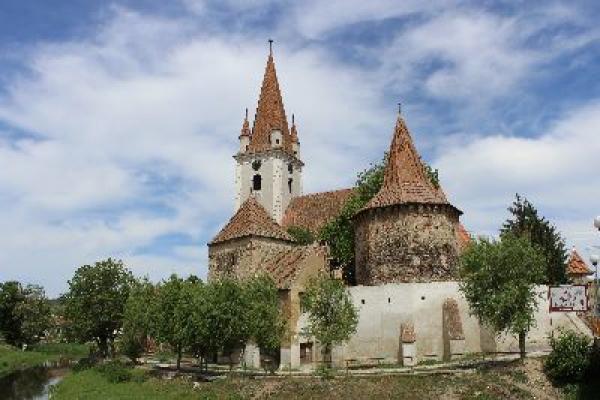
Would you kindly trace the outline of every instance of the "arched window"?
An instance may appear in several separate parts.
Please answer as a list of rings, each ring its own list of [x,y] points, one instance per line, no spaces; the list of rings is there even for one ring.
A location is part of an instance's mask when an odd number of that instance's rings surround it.
[[[256,191],[260,191],[261,189],[262,180],[261,175],[257,174],[253,176],[253,190]]]
[[[290,178],[288,180],[288,187],[289,193],[292,193],[292,186],[293,180],[294,179]]]

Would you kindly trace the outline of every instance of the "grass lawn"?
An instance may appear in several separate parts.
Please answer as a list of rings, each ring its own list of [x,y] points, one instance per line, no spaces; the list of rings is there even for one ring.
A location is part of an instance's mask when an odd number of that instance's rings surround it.
[[[319,399],[336,400],[377,398],[378,399],[476,399],[480,400],[495,399],[509,399],[562,398],[561,392],[545,382],[540,383],[539,360],[529,362],[534,366],[517,364],[495,368],[482,369],[471,374],[455,375],[344,377],[336,379],[324,380],[316,378],[250,379],[230,378],[209,383],[202,383],[195,390],[191,382],[181,379],[167,381],[154,378],[140,379],[142,371],[136,370],[132,381],[119,383],[110,383],[101,373],[94,369],[69,374],[53,390],[53,400],[87,399],[91,400],[122,399],[247,399],[267,398],[272,399]]]
[[[79,358],[88,355],[88,347],[84,345],[64,343],[58,343],[54,344],[42,344],[34,346],[31,349],[24,352],[16,348],[5,345],[0,345],[0,377],[10,374],[12,372],[40,365],[47,361],[56,361],[62,358]]]

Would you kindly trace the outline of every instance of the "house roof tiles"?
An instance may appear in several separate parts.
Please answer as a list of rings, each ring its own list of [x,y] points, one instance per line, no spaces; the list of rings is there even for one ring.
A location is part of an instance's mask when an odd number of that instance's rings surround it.
[[[573,249],[569,258],[567,266],[567,271],[568,275],[588,275],[592,274],[592,272],[583,259],[575,249]]]
[[[238,238],[250,236],[257,236],[283,240],[290,241],[294,240],[267,212],[254,196],[250,196],[242,205],[225,226],[213,239],[209,244],[215,244]]]
[[[342,208],[352,195],[354,189],[343,189],[333,191],[314,193],[293,198],[287,208],[282,221],[283,227],[298,226],[307,229],[316,234],[328,222],[339,214]]]

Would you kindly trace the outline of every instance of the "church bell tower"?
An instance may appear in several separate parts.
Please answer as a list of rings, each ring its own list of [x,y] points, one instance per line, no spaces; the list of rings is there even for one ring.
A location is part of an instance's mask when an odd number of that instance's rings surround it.
[[[247,109],[239,138],[240,144],[239,152],[233,157],[237,161],[235,176],[236,188],[235,211],[239,208],[249,196],[254,196],[276,222],[280,223],[287,207],[291,199],[302,194],[302,169],[304,164],[300,159],[300,146],[294,116],[292,116],[292,126],[289,127],[278,82],[273,58],[272,41],[270,40],[270,50],[254,120],[251,129]]]

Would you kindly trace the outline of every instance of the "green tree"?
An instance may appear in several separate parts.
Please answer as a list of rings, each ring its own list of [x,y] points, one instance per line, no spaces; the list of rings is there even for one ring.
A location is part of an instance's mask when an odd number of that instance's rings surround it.
[[[248,280],[244,284],[243,288],[244,300],[246,305],[245,314],[245,318],[247,322],[248,335],[261,349],[272,350],[278,349],[284,332],[285,324],[281,316],[281,312],[279,306],[278,290],[272,278],[266,275],[262,275]]]
[[[315,241],[315,237],[313,233],[309,230],[298,226],[290,226],[287,231],[295,240],[297,244],[303,245],[307,245],[312,243]]]
[[[13,281],[9,281],[4,283],[0,283],[0,332],[7,342],[13,345],[18,346],[35,343],[43,336],[45,332],[50,326],[51,314],[49,301],[46,297],[42,287],[35,285],[26,285],[24,288],[19,282]]]
[[[250,336],[250,331],[248,327],[245,298],[244,292],[242,287],[238,282],[231,279],[225,278],[206,285],[201,312],[199,320],[202,321],[201,331],[210,333],[205,343],[206,348],[214,352],[219,351],[230,356],[230,362],[232,362],[231,356],[233,350],[238,349],[244,346]]]
[[[63,295],[64,312],[67,320],[69,333],[75,340],[84,341],[95,341],[100,351],[103,356],[114,355],[114,342],[117,332],[122,328],[124,310],[134,278],[131,273],[120,260],[110,259],[97,262],[93,265],[85,265],[77,269],[72,279],[68,281],[69,289],[67,293]]]
[[[545,259],[540,250],[532,245],[527,238],[513,236],[508,234],[501,237],[500,241],[481,239],[474,242],[462,255],[460,271],[461,279],[460,288],[469,303],[471,311],[479,320],[493,328],[497,332],[508,332],[518,335],[521,357],[525,357],[525,342],[526,334],[535,323],[534,313],[537,308],[539,294],[536,293],[536,285],[543,275]]]
[[[121,352],[131,358],[135,363],[145,347],[146,340],[152,331],[152,326],[154,318],[154,308],[153,304],[156,296],[156,289],[153,284],[146,279],[142,279],[133,284],[125,306],[122,332],[120,339]]]
[[[202,282],[195,277],[185,280],[174,274],[167,280],[160,283],[157,288],[153,316],[154,321],[152,330],[156,338],[163,343],[167,343],[173,348],[177,355],[176,369],[180,369],[181,358],[184,350],[192,345],[195,335],[196,324],[197,320],[194,315],[196,311],[194,307],[194,299],[190,294],[194,286],[201,286]]]
[[[344,285],[343,281],[322,276],[310,280],[301,299],[301,306],[308,314],[308,323],[302,334],[306,336],[314,336],[323,346],[323,357],[331,364],[331,353],[332,345],[346,342],[356,331],[358,320],[358,312],[353,304],[349,293]]]
[[[373,164],[367,169],[358,174],[357,180],[355,186],[355,191],[343,207],[339,215],[324,226],[319,233],[319,240],[327,242],[330,248],[331,256],[334,262],[343,269],[344,275],[344,279],[351,284],[355,284],[354,259],[354,243],[355,237],[354,232],[353,219],[356,213],[367,204],[372,197],[379,191],[383,182],[384,172],[387,159],[387,152],[381,162]]]
[[[545,273],[539,283],[550,284],[552,285],[566,283],[567,281],[566,267],[568,255],[564,240],[554,226],[547,220],[543,217],[539,216],[537,209],[526,199],[517,194],[514,202],[508,209],[512,216],[504,224],[501,230],[502,234],[511,234],[528,238],[533,244],[541,248],[546,258],[545,267]]]

